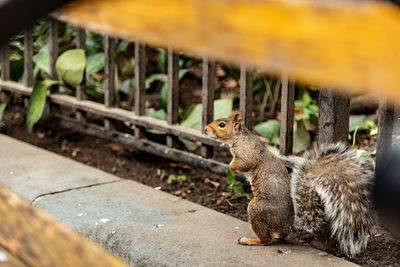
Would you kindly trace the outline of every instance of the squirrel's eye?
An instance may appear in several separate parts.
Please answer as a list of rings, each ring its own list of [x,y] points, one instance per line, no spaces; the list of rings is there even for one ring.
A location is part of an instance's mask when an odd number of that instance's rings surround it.
[[[225,127],[225,123],[224,122],[220,122],[218,126],[221,128],[224,128]]]

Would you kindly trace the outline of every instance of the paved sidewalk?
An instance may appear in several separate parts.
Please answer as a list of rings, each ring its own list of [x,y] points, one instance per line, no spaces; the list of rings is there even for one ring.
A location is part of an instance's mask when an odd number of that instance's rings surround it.
[[[254,236],[248,223],[239,220],[132,181],[127,181],[52,153],[0,134],[0,184],[10,188],[35,205],[126,260],[136,265],[203,266],[325,266],[356,266],[356,265],[307,246],[286,243],[260,247],[251,247],[236,245],[236,239],[241,236]]]

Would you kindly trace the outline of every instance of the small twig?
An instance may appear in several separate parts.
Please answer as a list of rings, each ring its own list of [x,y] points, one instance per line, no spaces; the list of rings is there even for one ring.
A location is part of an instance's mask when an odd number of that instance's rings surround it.
[[[225,199],[229,206],[233,207],[234,205],[227,199]]]

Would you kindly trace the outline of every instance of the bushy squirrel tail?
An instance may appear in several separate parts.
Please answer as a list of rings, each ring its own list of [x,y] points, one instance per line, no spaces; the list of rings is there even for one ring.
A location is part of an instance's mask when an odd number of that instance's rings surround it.
[[[328,161],[324,161],[331,174],[318,176],[310,182],[310,187],[314,190],[321,200],[323,206],[325,218],[329,224],[331,237],[336,240],[339,245],[342,252],[352,257],[366,248],[372,227],[375,223],[376,218],[371,197],[371,193],[374,174],[372,166],[364,159],[358,156],[354,150],[348,150],[346,145],[342,143],[334,143],[332,144],[323,144],[310,151],[304,155],[305,161],[299,169],[300,172],[323,157],[330,155]],[[344,169],[338,166],[346,166]]]

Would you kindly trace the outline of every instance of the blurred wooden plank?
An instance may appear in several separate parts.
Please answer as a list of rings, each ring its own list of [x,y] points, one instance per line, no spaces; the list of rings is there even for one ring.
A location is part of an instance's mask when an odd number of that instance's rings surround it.
[[[172,125],[178,123],[179,99],[179,54],[169,47],[168,52],[168,90],[167,113],[167,120],[168,124]],[[176,146],[177,140],[176,136],[167,135],[167,145],[171,147]]]
[[[203,67],[202,72],[203,70],[202,89],[202,131],[204,134],[204,127],[208,124],[213,121],[214,115],[214,97],[215,89],[216,67],[215,60],[211,60],[207,57],[203,57]],[[201,145],[201,155],[206,158],[212,157],[213,153],[213,147],[205,145]]]
[[[0,267],[10,266],[15,267],[23,267],[28,266],[20,260],[14,256],[8,253],[5,249],[0,246]]]
[[[5,43],[8,39],[22,31],[28,25],[34,24],[36,21],[54,10],[71,1],[72,0],[42,0],[38,1],[26,0],[19,0],[15,1],[0,1],[0,25],[2,25],[0,37],[0,43]]]
[[[319,127],[318,134],[319,132],[318,141],[319,143],[323,143],[328,142],[328,143],[341,141],[345,143],[349,142],[348,141],[349,123],[350,99],[347,94],[334,92],[330,90],[321,89],[319,97]]]
[[[253,83],[253,74],[245,64],[241,64],[240,75],[240,111],[243,112],[244,121],[244,125],[251,130],[252,126],[252,122],[251,124],[252,116],[252,105]]]
[[[292,153],[293,147],[293,138],[294,116],[294,112],[295,90],[295,82],[290,82],[287,74],[282,75],[281,89],[282,93],[281,98],[281,116],[280,139],[280,154],[284,155],[288,155]]]
[[[83,238],[73,231],[60,223],[57,222],[42,211],[32,206],[23,200],[16,194],[0,186],[0,218],[2,218],[0,226],[0,246],[6,249],[9,253],[29,266],[127,266],[121,261],[105,251],[105,250]]]
[[[378,1],[316,1],[308,0],[252,1],[248,0],[226,1],[202,0],[149,0],[145,1],[137,0],[128,1],[122,0],[85,0],[74,3],[54,14],[59,19],[83,26],[98,32],[104,32],[128,39],[135,39],[157,46],[170,46],[200,56],[207,55],[215,59],[245,64],[279,74],[285,72],[298,81],[320,84],[334,88],[362,89],[374,91],[378,88],[382,92],[400,103],[400,61],[396,57],[400,44],[400,10],[390,3]]]

